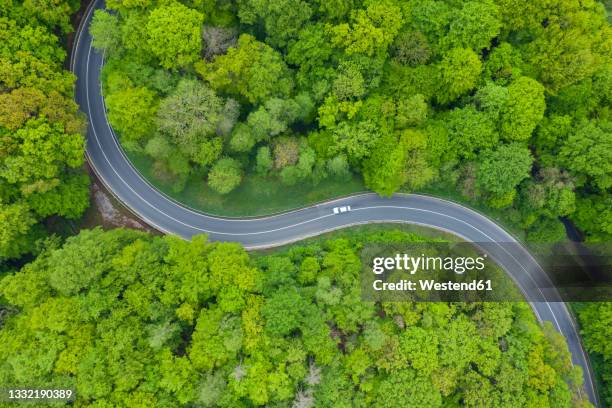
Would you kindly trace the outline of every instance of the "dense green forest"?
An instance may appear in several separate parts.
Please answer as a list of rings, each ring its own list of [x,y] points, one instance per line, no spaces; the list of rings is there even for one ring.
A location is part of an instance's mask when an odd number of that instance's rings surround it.
[[[586,348],[591,354],[591,362],[595,369],[596,375],[600,376],[601,386],[599,391],[602,401],[604,407],[612,407],[612,306],[612,302],[599,302],[576,305],[576,307],[582,328],[581,333]]]
[[[74,76],[66,71],[71,17],[81,5],[75,0],[0,0],[0,385],[74,386],[80,407],[266,406],[274,407],[515,406],[541,407],[588,406],[579,394],[581,374],[571,366],[564,339],[548,325],[539,326],[525,303],[367,303],[359,297],[360,248],[363,242],[418,241],[421,237],[396,231],[317,240],[265,254],[248,254],[237,244],[209,243],[203,236],[191,242],[125,230],[86,230],[64,242],[45,229],[50,218],[80,219],[89,202],[89,180],[83,169],[85,121],[73,100]],[[154,161],[157,176],[181,188],[187,176],[197,175],[220,194],[232,190],[251,174],[268,177],[280,186],[362,175],[368,187],[383,194],[437,185],[506,212],[536,240],[552,240],[562,235],[558,216],[568,216],[592,240],[608,241],[612,235],[612,144],[609,110],[612,90],[610,29],[602,5],[594,1],[548,0],[528,3],[511,0],[482,1],[238,0],[149,1],[107,0],[111,12],[97,12],[92,29],[97,47],[105,50],[104,84],[109,116],[126,149],[148,155]],[[593,363],[604,382],[600,390],[605,403],[612,406],[612,302],[577,305],[585,346],[595,358]]]
[[[251,174],[268,175],[282,185],[318,183],[327,178],[346,179],[352,172],[362,175],[367,187],[385,196],[399,190],[414,191],[435,185],[461,194],[467,199],[501,210],[534,241],[553,241],[565,235],[558,217],[568,217],[592,240],[608,240],[612,235],[612,128],[609,111],[612,100],[611,31],[603,4],[593,0],[516,1],[398,0],[264,0],[132,1],[107,0],[107,7],[115,12],[97,11],[91,28],[97,48],[105,50],[106,64],[103,75],[109,118],[127,150],[148,155],[154,162],[154,176],[181,191],[188,177],[196,175],[218,193],[229,193]]]
[[[361,248],[364,242],[411,242],[424,240],[413,234],[392,230],[356,234],[349,238],[321,240],[262,255],[250,255],[235,243],[209,243],[203,235],[190,243],[171,236],[159,237],[128,230],[94,230],[84,230],[60,246],[48,246],[35,261],[0,281],[0,291],[7,301],[0,322],[0,384],[33,384],[76,388],[77,406],[174,407],[243,407],[265,405],[271,407],[439,407],[443,406],[548,407],[588,406],[576,393],[582,381],[580,369],[572,367],[564,338],[548,325],[539,327],[527,303],[376,303],[360,299]]]
[[[0,262],[38,250],[38,242],[47,235],[41,221],[55,215],[77,220],[89,204],[89,179],[82,169],[83,162],[85,121],[73,99],[74,76],[63,69],[67,54],[62,41],[71,30],[70,15],[78,9],[79,1],[22,1],[0,0]]]

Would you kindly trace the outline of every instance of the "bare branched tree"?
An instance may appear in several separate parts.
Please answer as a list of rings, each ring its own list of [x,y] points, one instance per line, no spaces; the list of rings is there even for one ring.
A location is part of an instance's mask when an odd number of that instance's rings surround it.
[[[309,367],[309,372],[305,380],[306,384],[309,386],[315,386],[319,384],[321,379],[321,372],[320,368],[316,366],[314,362],[311,361]]]
[[[292,408],[310,408],[314,406],[314,397],[312,396],[310,390],[305,392],[301,390],[299,390],[297,394],[293,403]]]
[[[242,365],[242,360],[234,369],[232,374],[237,382],[238,381],[239,381],[246,376],[246,367]]]
[[[236,45],[238,31],[234,28],[230,28],[210,26],[205,26],[203,30],[202,35],[204,41],[203,54],[207,60],[211,60],[214,56],[224,54],[227,50],[227,49]]]

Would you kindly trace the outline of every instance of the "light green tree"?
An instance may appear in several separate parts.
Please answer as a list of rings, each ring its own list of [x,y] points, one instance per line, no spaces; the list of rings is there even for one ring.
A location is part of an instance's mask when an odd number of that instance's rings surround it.
[[[95,10],[93,18],[89,30],[93,38],[92,43],[95,48],[106,51],[111,54],[120,50],[121,44],[121,33],[119,25],[119,18],[116,14],[111,14],[103,10]]]
[[[440,87],[436,96],[439,103],[445,104],[453,101],[462,95],[475,87],[482,68],[482,64],[477,54],[470,49],[460,48],[454,48],[445,54],[441,62],[438,64]]]
[[[385,1],[381,2],[371,2],[365,9],[358,9],[351,12],[350,23],[344,23],[328,28],[332,43],[336,46],[343,47],[348,54],[362,53],[371,56],[380,52],[385,53],[388,47],[393,41],[401,26],[402,16],[400,8],[390,1]]]
[[[222,158],[215,163],[208,174],[208,185],[214,190],[221,194],[227,194],[237,187],[241,183],[242,177],[242,170],[239,162],[230,158]]]
[[[518,144],[511,144],[509,145],[502,145],[495,150],[482,153],[478,167],[477,180],[478,185],[486,192],[498,197],[504,196],[510,192],[515,192],[514,188],[523,180],[528,177],[532,166],[533,158],[528,148]]]
[[[256,40],[252,35],[242,34],[239,38],[236,48],[229,48],[226,54],[217,56],[213,61],[209,63],[202,61],[196,65],[196,70],[213,88],[245,99],[250,103],[262,102],[273,96],[281,97],[288,97],[293,87],[293,81],[287,67],[280,54],[269,46]]]
[[[508,86],[508,97],[506,105],[501,111],[501,137],[509,141],[522,141],[527,140],[531,137],[534,130],[543,117],[546,106],[544,96],[544,87],[535,80],[527,77],[521,77]]]
[[[559,159],[563,165],[579,177],[585,176],[591,180],[595,186],[602,190],[604,190],[612,186],[612,139],[610,135],[612,131],[612,125],[604,121],[585,121],[581,123],[573,134],[569,136],[562,146],[559,152]]]
[[[197,61],[202,47],[202,25],[204,16],[196,10],[191,9],[176,1],[172,1],[151,11],[146,26],[148,36],[147,41],[148,46],[154,55],[159,59],[161,66],[170,69],[185,67]]]
[[[126,142],[128,147],[136,145],[140,142],[152,137],[155,129],[155,117],[158,107],[158,103],[154,92],[144,87],[128,87],[111,94],[106,97],[106,103],[108,110],[108,119],[114,129],[118,132],[120,137]]]

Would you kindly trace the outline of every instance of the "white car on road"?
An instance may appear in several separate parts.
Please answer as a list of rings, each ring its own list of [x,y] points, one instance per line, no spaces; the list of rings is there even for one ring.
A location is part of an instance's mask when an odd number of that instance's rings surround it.
[[[342,206],[340,207],[335,207],[333,208],[333,212],[334,214],[338,214],[352,211],[350,206]]]

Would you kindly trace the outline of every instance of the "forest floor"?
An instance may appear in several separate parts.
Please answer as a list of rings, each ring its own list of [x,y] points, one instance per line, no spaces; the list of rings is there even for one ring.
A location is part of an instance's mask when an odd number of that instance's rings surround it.
[[[103,229],[110,229],[123,227],[156,233],[157,231],[145,223],[131,212],[110,193],[97,178],[94,173],[90,171],[90,176],[92,181],[91,186],[90,205],[81,219],[73,226],[76,231],[86,228],[93,228],[100,225]]]
[[[78,234],[80,230],[100,227],[106,230],[117,228],[129,228],[144,231],[155,234],[161,234],[156,230],[149,226],[137,217],[115,198],[101,183],[93,174],[90,174],[91,179],[90,196],[90,205],[80,219],[76,220],[69,220],[59,216],[49,217],[46,221],[46,226],[49,231],[59,236],[66,238]]]
[[[123,227],[149,231],[153,230],[142,222],[113,197],[96,179],[92,184],[91,193],[91,204],[89,208],[86,212],[81,222],[80,228],[90,228],[99,225],[106,229],[112,228]]]

